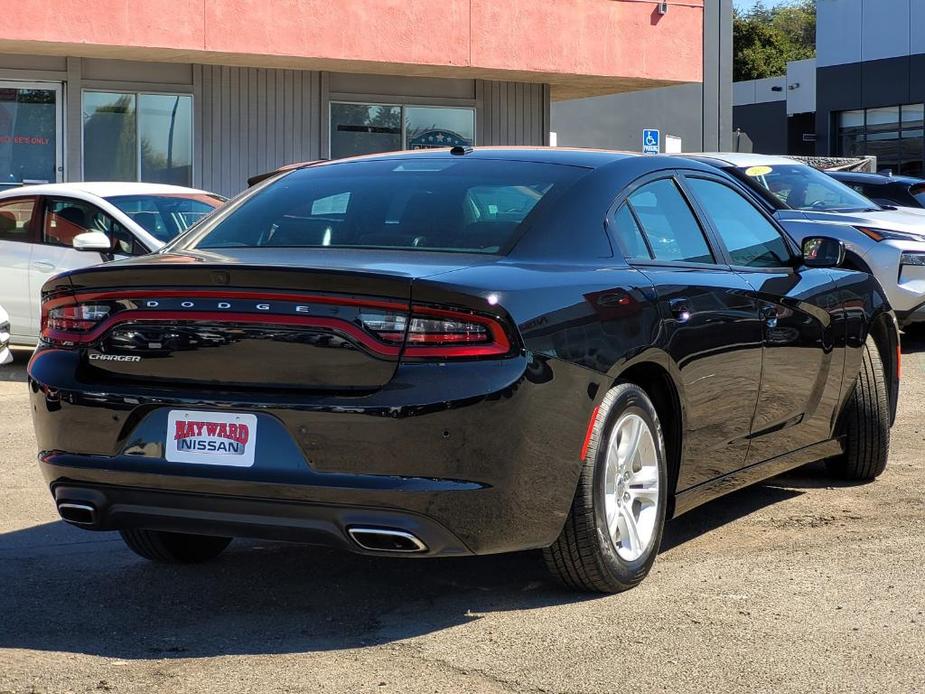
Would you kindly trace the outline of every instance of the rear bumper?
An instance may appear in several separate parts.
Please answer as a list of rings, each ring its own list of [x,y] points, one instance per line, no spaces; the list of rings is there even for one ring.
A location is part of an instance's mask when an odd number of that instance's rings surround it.
[[[394,528],[412,533],[428,546],[423,555],[484,554],[548,546],[557,538],[570,507],[580,469],[578,457],[592,405],[596,374],[561,362],[522,358],[454,364],[404,364],[386,389],[362,396],[171,392],[80,383],[76,354],[60,350],[40,350],[30,365],[30,385],[40,467],[57,500],[88,498],[100,506],[94,529],[142,527],[218,535],[307,541],[362,551],[346,532],[352,524]],[[259,417],[256,463],[248,468],[172,463],[164,460],[165,424],[170,408],[247,412]]]
[[[243,537],[312,543],[367,554],[380,553],[365,549],[350,536],[349,529],[374,528],[400,531],[420,540],[423,549],[417,552],[408,552],[409,556],[457,556],[471,554],[471,550],[448,530],[429,518],[404,511],[333,506],[286,501],[165,491],[139,488],[71,482],[63,476],[51,488],[59,508],[71,506],[92,509],[92,515],[73,524],[86,529],[103,531],[130,528],[141,528],[227,537]]]

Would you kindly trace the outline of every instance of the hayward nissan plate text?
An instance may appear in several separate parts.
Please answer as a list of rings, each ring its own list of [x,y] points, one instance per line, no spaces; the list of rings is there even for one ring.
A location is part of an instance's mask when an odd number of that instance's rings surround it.
[[[247,536],[331,544],[358,552],[422,557],[496,553],[542,547],[550,569],[566,584],[580,590],[619,591],[641,582],[655,560],[665,520],[726,492],[822,457],[835,477],[857,480],[875,479],[886,463],[900,374],[896,322],[878,283],[865,273],[839,268],[845,248],[838,240],[809,236],[799,250],[741,184],[712,167],[688,160],[569,150],[456,148],[304,165],[267,179],[156,254],[60,274],[43,286],[41,342],[28,368],[40,464],[63,519],[89,529],[118,529],[133,551],[155,561],[202,561],[220,553],[232,537]]]

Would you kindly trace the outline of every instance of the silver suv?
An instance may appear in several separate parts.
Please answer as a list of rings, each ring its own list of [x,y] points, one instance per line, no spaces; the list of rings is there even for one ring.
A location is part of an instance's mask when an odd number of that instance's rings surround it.
[[[925,326],[925,210],[881,206],[812,167],[787,157],[739,153],[687,154],[692,159],[715,166],[731,174],[750,188],[799,244],[807,236],[823,234],[843,240],[849,253],[848,263],[877,277],[883,287],[902,327]]]

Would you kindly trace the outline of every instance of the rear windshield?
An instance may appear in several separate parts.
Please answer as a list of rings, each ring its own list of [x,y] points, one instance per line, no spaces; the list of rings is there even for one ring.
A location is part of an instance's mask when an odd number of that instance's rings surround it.
[[[166,243],[193,225],[222,204],[223,198],[214,195],[190,193],[191,194],[154,194],[114,196],[105,198],[157,239]]]
[[[771,195],[778,202],[791,209],[848,212],[878,209],[870,200],[839,181],[807,165],[795,164],[791,165],[756,166],[738,168],[736,172],[740,178],[754,188]]]
[[[416,158],[343,163],[296,170],[261,189],[192,243],[194,247],[204,249],[235,247],[308,247],[409,249],[427,251],[506,253],[532,217],[586,170],[578,167],[536,163],[471,159],[451,159]]]

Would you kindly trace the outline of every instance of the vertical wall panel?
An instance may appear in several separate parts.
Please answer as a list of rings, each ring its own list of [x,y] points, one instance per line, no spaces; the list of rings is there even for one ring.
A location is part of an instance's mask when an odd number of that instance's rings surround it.
[[[235,194],[244,188],[248,177],[288,163],[318,158],[321,149],[320,136],[321,105],[320,78],[318,72],[202,65],[194,70],[196,100],[197,146],[196,179],[203,188],[227,195]]]
[[[531,83],[495,81],[479,81],[476,86],[478,112],[477,145],[526,145],[533,146],[545,144],[548,136],[548,119],[546,115],[548,109],[549,95],[548,85]]]

